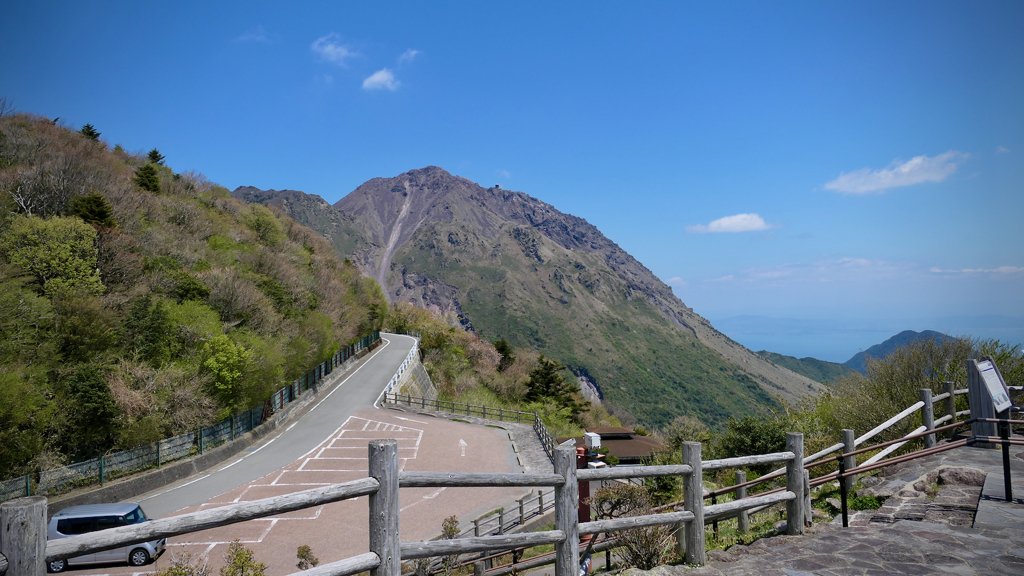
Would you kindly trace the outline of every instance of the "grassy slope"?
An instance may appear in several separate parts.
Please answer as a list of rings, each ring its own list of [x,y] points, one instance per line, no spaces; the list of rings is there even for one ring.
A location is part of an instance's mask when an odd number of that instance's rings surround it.
[[[821,383],[831,383],[840,377],[856,373],[854,369],[842,364],[825,361],[809,357],[800,359],[795,357],[762,350],[758,354],[776,364]]]
[[[456,222],[424,227],[396,253],[393,262],[404,263],[404,272],[421,274],[462,288],[461,306],[478,331],[490,338],[505,337],[514,345],[535,348],[597,381],[606,400],[629,411],[645,424],[663,426],[680,413],[694,415],[713,425],[732,415],[743,415],[777,403],[753,381],[687,333],[669,327],[645,298],[630,295],[627,286],[595,255],[568,251],[534,231],[507,223],[497,240],[484,239]],[[403,274],[400,264],[391,273]]]

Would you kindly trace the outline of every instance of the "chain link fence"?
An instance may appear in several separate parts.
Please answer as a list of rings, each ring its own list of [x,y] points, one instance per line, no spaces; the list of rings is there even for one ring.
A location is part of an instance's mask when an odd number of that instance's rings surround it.
[[[232,441],[254,429],[268,419],[270,415],[297,399],[334,370],[380,340],[380,332],[374,332],[342,350],[276,392],[267,401],[212,425],[136,448],[111,453],[85,461],[6,480],[0,481],[0,502],[19,497],[34,495],[54,495],[95,484],[102,485],[111,479],[152,468],[197,454]]]

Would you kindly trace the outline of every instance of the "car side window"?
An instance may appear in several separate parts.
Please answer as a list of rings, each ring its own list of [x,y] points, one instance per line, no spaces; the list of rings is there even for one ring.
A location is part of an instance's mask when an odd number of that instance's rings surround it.
[[[70,535],[84,534],[95,530],[92,518],[73,518],[58,521],[57,529],[61,534]]]
[[[119,516],[104,516],[96,518],[96,530],[102,530],[126,525],[127,523],[123,517]]]
[[[146,519],[140,508],[136,508],[131,512],[124,517],[128,525],[129,524],[134,524],[142,522]]]

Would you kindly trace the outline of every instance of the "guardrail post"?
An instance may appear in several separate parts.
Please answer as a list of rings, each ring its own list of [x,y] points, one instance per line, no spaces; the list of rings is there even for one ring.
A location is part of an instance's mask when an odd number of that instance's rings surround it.
[[[99,482],[100,486],[104,486],[105,476],[105,458],[103,454],[99,458]]]
[[[505,516],[505,512],[503,507],[498,510],[498,525],[496,534],[504,534]]]
[[[13,499],[0,504],[0,551],[8,561],[7,574],[11,576],[45,576],[46,571],[47,498],[39,496]]]
[[[555,473],[561,475],[565,480],[564,485],[555,487],[555,530],[561,530],[567,539],[555,545],[556,558],[555,567],[555,576],[579,576],[579,543],[578,518],[579,496],[576,475],[576,447],[560,446],[555,450],[554,467]]]
[[[399,465],[397,439],[371,440],[368,449],[368,475],[379,482],[379,489],[369,496],[369,549],[379,557],[380,565],[370,571],[371,576],[400,576],[399,490],[398,479]]]
[[[950,423],[951,424],[956,422],[956,410],[955,387],[955,383],[951,381],[946,381],[944,384],[944,391],[949,394],[945,400],[945,413],[952,416]],[[949,429],[949,439],[952,440],[956,434],[956,429]]]
[[[677,545],[681,548],[679,552],[688,564],[702,565],[706,564],[705,533],[703,503],[703,478],[701,454],[702,446],[699,442],[688,441],[683,443],[682,450],[683,463],[691,467],[693,472],[684,478],[684,509],[694,514],[694,519],[686,523],[680,523],[683,530],[677,531]],[[680,540],[679,534],[683,534],[684,539]]]
[[[802,433],[786,432],[786,450],[795,453],[794,460],[787,462],[786,480],[787,484],[786,490],[792,492],[797,496],[787,502],[787,535],[800,535],[804,533],[804,493],[803,462],[804,454]]]
[[[742,510],[738,516],[738,532],[743,533],[749,531],[749,514],[747,510]],[[747,480],[746,470],[736,470],[735,484],[744,484]],[[746,486],[736,489],[736,499],[739,500],[747,497],[747,488]]]
[[[156,441],[156,452],[157,468],[160,468],[162,464],[161,453],[161,440]]]
[[[519,521],[520,526],[525,525],[525,509],[524,504],[526,497],[518,499],[520,520]]]
[[[844,454],[852,452],[856,450],[855,441],[855,432],[851,429],[842,429],[842,439],[844,446],[843,450]],[[847,492],[851,492],[857,481],[857,474],[852,474],[843,479]],[[845,470],[849,470],[856,467],[856,456],[845,456],[843,460]]]
[[[474,536],[478,538],[481,534],[480,533],[480,521],[479,519],[475,519],[473,520],[474,528]]]
[[[542,489],[538,489],[538,516],[543,516],[544,512],[544,495]]]
[[[922,420],[926,430],[934,430],[934,411],[932,401],[932,393],[931,389],[920,389],[920,400],[925,404],[922,408]],[[928,434],[924,439],[925,448],[929,448],[934,447],[936,440],[935,434]]]

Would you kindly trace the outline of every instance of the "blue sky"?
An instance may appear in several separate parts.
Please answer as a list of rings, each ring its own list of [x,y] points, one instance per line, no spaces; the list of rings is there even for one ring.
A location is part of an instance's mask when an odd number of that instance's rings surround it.
[[[478,182],[523,191],[592,222],[674,288],[683,301],[749,347],[839,361],[903,329],[931,329],[1024,342],[1024,233],[1024,3],[967,2],[616,3],[330,3],[192,2],[71,3],[7,2],[0,27],[0,94],[21,110],[58,118],[75,127],[91,122],[108,142],[141,152],[157,146],[176,171],[197,170],[222,185],[299,189],[335,201],[366,180],[433,164]]]

